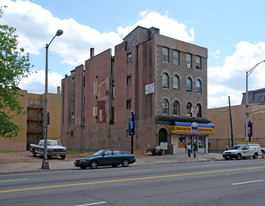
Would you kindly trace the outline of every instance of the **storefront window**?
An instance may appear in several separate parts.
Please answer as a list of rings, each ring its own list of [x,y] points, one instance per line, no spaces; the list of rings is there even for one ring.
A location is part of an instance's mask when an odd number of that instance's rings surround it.
[[[199,144],[199,148],[205,148],[205,140],[204,136],[199,136],[199,140],[198,138]]]
[[[185,136],[183,137],[179,137],[178,145],[178,149],[179,148],[185,149],[185,142],[186,144],[185,140]]]

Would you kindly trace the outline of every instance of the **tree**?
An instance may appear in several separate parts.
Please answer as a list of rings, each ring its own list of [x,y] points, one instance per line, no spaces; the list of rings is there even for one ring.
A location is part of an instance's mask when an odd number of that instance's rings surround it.
[[[24,48],[18,48],[18,44],[17,37],[18,37],[15,33],[16,29],[7,25],[0,25],[0,135],[6,138],[11,138],[17,136],[18,132],[21,128],[17,125],[12,122],[12,120],[15,116],[24,113],[23,108],[18,101],[18,97],[22,95],[18,91],[18,87],[19,81],[23,78],[27,77],[30,73],[30,68],[31,66],[29,62],[29,53],[24,54]],[[2,18],[3,12],[3,7],[0,7],[0,18]]]

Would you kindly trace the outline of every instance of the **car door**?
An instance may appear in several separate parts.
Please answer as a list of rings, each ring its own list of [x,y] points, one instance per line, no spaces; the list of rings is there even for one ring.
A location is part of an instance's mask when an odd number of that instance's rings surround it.
[[[242,150],[242,154],[243,152],[242,156],[244,157],[248,157],[250,155],[249,152],[249,147],[247,145],[243,145]]]
[[[122,151],[118,150],[113,150],[113,163],[117,165],[122,163],[123,158],[123,154]]]
[[[101,159],[101,165],[111,165],[113,161],[113,154],[112,150],[106,150],[106,152],[105,150]]]

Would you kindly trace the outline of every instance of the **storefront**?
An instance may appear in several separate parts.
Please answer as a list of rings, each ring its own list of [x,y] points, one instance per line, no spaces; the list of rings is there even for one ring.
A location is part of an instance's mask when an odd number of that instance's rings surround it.
[[[181,153],[185,153],[186,151],[186,147],[187,143],[191,143],[193,145],[197,145],[198,151],[200,153],[208,153],[208,135],[210,134],[214,134],[214,125],[205,123],[187,122],[171,121],[171,143],[173,146],[173,154]]]

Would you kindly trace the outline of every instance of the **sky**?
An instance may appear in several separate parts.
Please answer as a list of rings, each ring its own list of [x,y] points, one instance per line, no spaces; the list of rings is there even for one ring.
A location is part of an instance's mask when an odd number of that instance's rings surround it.
[[[57,86],[61,86],[61,79],[68,75],[77,66],[84,63],[90,56],[90,48],[95,48],[95,55],[110,48],[114,50],[114,46],[122,42],[123,38],[138,25],[148,28],[155,27],[160,28],[160,34],[203,47],[208,48],[208,108],[224,107],[228,105],[228,96],[230,96],[232,106],[241,104],[242,95],[246,90],[246,72],[265,59],[265,11],[265,0],[192,0],[188,1],[172,0],[99,0],[95,1],[89,0],[32,0],[28,1],[20,0],[0,0],[0,6],[6,6],[0,23],[15,27],[18,36],[19,46],[24,48],[30,55],[30,63],[34,66],[31,70],[36,72],[21,81],[19,87],[31,93],[44,93],[45,85],[45,45],[49,43],[59,28],[64,31],[63,35],[55,38],[49,48],[49,72],[48,93],[57,93]],[[255,90],[265,87],[265,63],[260,63],[248,78],[248,90]]]

